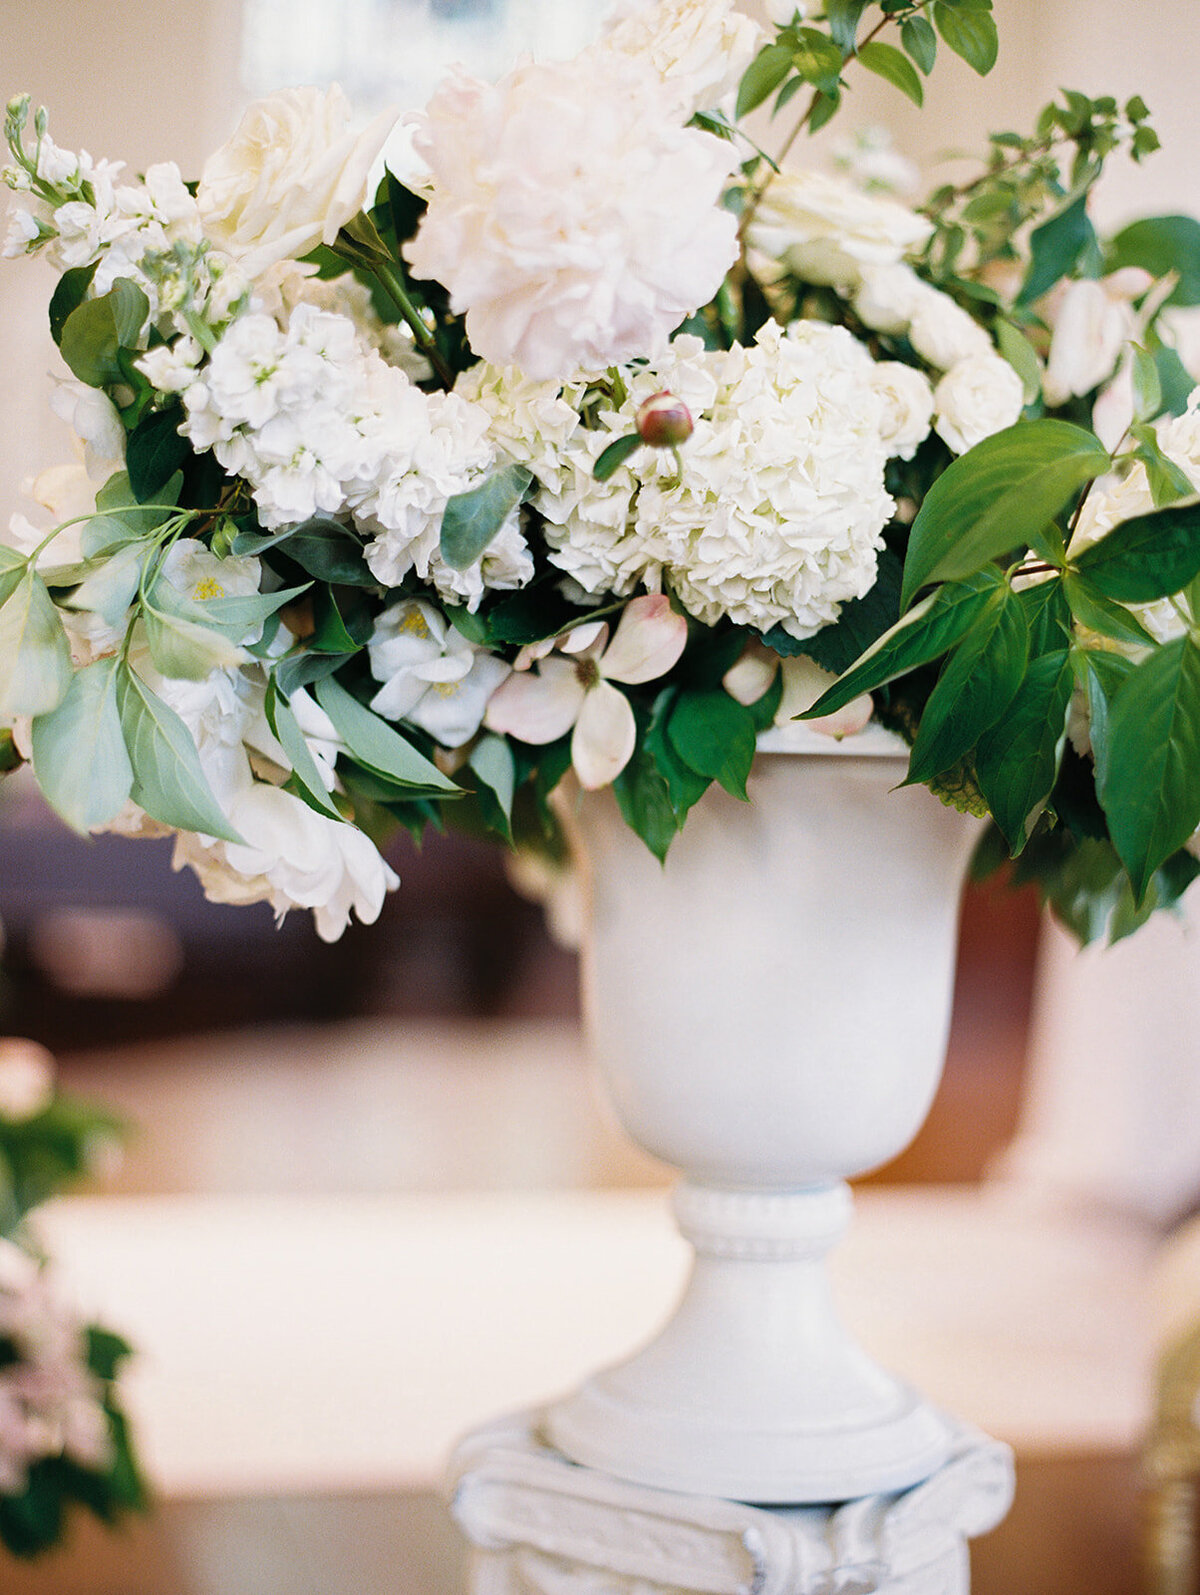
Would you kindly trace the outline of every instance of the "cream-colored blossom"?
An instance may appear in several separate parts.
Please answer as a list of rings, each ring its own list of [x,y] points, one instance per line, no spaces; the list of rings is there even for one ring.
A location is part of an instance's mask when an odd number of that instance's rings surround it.
[[[890,457],[910,459],[930,430],[934,406],[933,390],[923,373],[901,361],[877,362],[872,373],[872,383],[883,404],[880,426],[882,439]]]
[[[432,168],[434,183],[428,210],[405,253],[415,275],[445,284],[455,311],[463,312],[474,351],[497,366],[516,365],[531,379],[560,378],[653,352],[685,316],[712,297],[736,255],[736,221],[719,203],[736,155],[731,145],[705,132],[682,127],[650,65],[614,52],[560,63],[523,63],[492,87],[458,72],[432,98],[415,137],[416,147]]]
[[[665,85],[683,122],[699,111],[712,110],[723,104],[734,92],[763,39],[762,31],[752,19],[735,11],[731,0],[620,0],[598,41],[587,54],[615,52],[649,61]]]
[[[1017,423],[1024,406],[1023,382],[1009,363],[994,352],[962,359],[948,371],[934,390],[935,430],[956,454],[963,454],[981,440]]]
[[[929,221],[891,199],[866,194],[845,180],[815,171],[788,171],[775,176],[766,189],[748,234],[751,247],[782,263],[805,281],[848,288],[858,285],[864,268],[898,264],[904,255],[921,247],[933,231]]]
[[[395,121],[395,112],[383,112],[360,134],[352,132],[350,106],[337,85],[324,92],[312,87],[285,89],[251,105],[231,139],[210,157],[203,168],[197,199],[206,234],[237,259],[251,278],[278,260],[300,257],[322,242],[332,245],[340,228],[360,210],[366,200],[368,176]]]
[[[489,698],[510,673],[509,666],[493,654],[469,642],[433,606],[418,600],[407,600],[389,607],[378,617],[368,648],[372,676],[382,684],[370,702],[373,710],[390,721],[408,721],[429,733],[445,748],[458,748],[467,742],[480,727]]]

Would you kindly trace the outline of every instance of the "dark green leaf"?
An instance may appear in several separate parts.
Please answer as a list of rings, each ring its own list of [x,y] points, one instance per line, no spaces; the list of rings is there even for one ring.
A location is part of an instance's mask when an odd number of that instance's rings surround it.
[[[595,480],[602,482],[607,481],[643,443],[639,433],[635,432],[618,438],[603,450],[594,464],[592,473]]]
[[[1108,756],[1099,795],[1108,820],[1112,840],[1132,880],[1135,906],[1141,904],[1155,871],[1189,839],[1200,823],[1200,647],[1185,637],[1157,649],[1130,674],[1111,706]]]
[[[488,824],[508,841],[512,842],[511,821],[516,782],[515,760],[511,746],[504,737],[487,734],[477,742],[468,759],[468,766],[476,777],[478,797]]]
[[[1092,433],[1059,420],[1045,419],[1021,423],[985,439],[953,462],[933,484],[912,527],[905,567],[902,603],[906,606],[925,583],[970,575],[1004,553],[1029,546],[1067,501],[1087,482],[1109,469],[1110,457]]]
[[[446,506],[441,526],[440,545],[442,557],[451,568],[458,570],[466,569],[480,559],[513,510],[523,499],[533,480],[532,472],[524,465],[513,463],[496,472],[477,487],[468,492],[451,497]]]
[[[316,681],[313,690],[319,704],[329,716],[350,753],[369,769],[412,790],[412,796],[455,796],[461,790],[402,736],[350,694],[333,676]]]
[[[1063,278],[1071,274],[1084,252],[1094,248],[1096,243],[1095,232],[1086,210],[1087,196],[1084,192],[1062,210],[1034,230],[1030,237],[1030,266],[1018,299],[1018,304],[1029,304],[1039,298]]]
[[[1070,639],[1071,625],[1071,611],[1066,599],[1062,578],[1054,577],[1023,588],[1017,595],[1025,614],[1030,640],[1030,657],[1035,658],[1045,653],[1054,652],[1066,646]]]
[[[991,595],[986,606],[951,656],[924,708],[910,760],[906,784],[928,781],[961,759],[998,720],[1012,702],[1023,678],[1028,656],[1028,628],[1021,602],[1004,586]]]
[[[667,731],[671,715],[679,696],[679,688],[671,687],[660,693],[654,704],[650,724],[644,738],[645,750],[653,759],[667,786],[668,795],[679,823],[709,787],[712,778],[700,775],[681,759],[674,749]]]
[[[347,656],[360,650],[370,633],[370,617],[363,612],[348,623],[336,593],[327,584],[319,584],[313,592],[314,631],[304,640],[310,652]]]
[[[177,431],[183,416],[182,407],[174,404],[167,408],[149,412],[135,428],[127,440],[126,467],[134,495],[141,502],[151,501],[181,467],[190,452],[190,443]]]
[[[32,731],[33,766],[41,789],[48,802],[70,827],[82,833],[111,821],[130,795],[133,773],[125,745],[117,703],[116,685],[117,657],[107,657],[75,673],[66,694],[56,709],[34,719]]]
[[[948,47],[962,58],[980,75],[986,75],[994,66],[998,52],[998,36],[995,22],[987,11],[968,9],[960,5],[953,6],[945,0],[935,0],[933,7],[933,18],[939,33]]]
[[[844,56],[854,54],[858,27],[869,0],[826,0],[825,13],[831,36]]]
[[[638,747],[626,766],[613,782],[613,791],[624,819],[660,862],[664,861],[669,848],[678,832],[678,823],[666,782],[654,759],[645,747]]]
[[[56,345],[61,343],[63,328],[70,315],[85,300],[98,265],[98,261],[89,266],[72,268],[63,273],[50,300],[49,311],[50,330]]]
[[[1111,706],[1117,694],[1135,667],[1131,660],[1104,650],[1075,649],[1072,659],[1077,679],[1088,696],[1089,734],[1094,764],[1094,777],[1097,788],[1103,787],[1106,777],[1110,739]]]
[[[1165,409],[1175,417],[1185,413],[1190,395],[1195,385],[1176,349],[1161,344],[1154,352]]]
[[[876,690],[890,681],[941,656],[958,643],[982,613],[1002,581],[998,572],[983,574],[960,584],[944,584],[920,603],[876,642],[841,679],[825,692],[801,719],[817,718],[837,711],[862,693]]]
[[[841,102],[840,90],[835,88],[831,90],[819,90],[814,98],[812,110],[808,118],[808,133],[814,134],[827,124],[837,112]],[[803,80],[797,79],[798,84]]]
[[[1126,266],[1140,266],[1158,279],[1170,272],[1176,272],[1179,279],[1166,303],[1178,306],[1200,305],[1200,221],[1185,215],[1168,215],[1139,220],[1124,229],[1111,241],[1105,263],[1110,270]]]
[[[756,738],[753,716],[722,689],[713,690],[681,692],[668,720],[667,733],[674,751],[696,774],[717,780],[733,796],[746,800],[746,783],[755,754]]]
[[[1102,590],[1080,575],[1070,572],[1065,579],[1065,591],[1072,612],[1080,624],[1090,630],[1122,642],[1144,646],[1153,646],[1156,640],[1129,611],[1107,597]]]
[[[927,75],[932,71],[936,61],[937,39],[935,31],[925,16],[917,14],[901,23],[901,41],[904,49],[922,72]]]
[[[785,44],[775,43],[766,46],[751,63],[742,78],[737,95],[735,116],[739,119],[764,102],[780,85],[792,68],[792,50]]]
[[[89,386],[102,387],[119,384],[126,379],[119,357],[120,350],[135,350],[150,310],[149,301],[140,288],[129,279],[118,278],[109,292],[101,297],[83,301],[68,316],[63,324],[60,347],[64,359],[76,377]]]
[[[902,51],[881,41],[876,40],[863,44],[858,53],[858,59],[866,69],[896,87],[919,107],[923,105],[923,86],[916,70]]]
[[[1035,657],[1003,717],[980,739],[975,755],[976,777],[993,816],[1015,854],[1025,845],[1028,824],[1048,798],[1054,785],[1066,730],[1066,719],[1075,683],[1067,648]]]
[[[234,830],[214,796],[199,761],[196,745],[184,721],[126,665],[119,665],[116,678],[116,701],[124,740],[132,770],[131,796],[151,817],[167,825],[239,843],[243,840]]]
[[[1200,571],[1200,502],[1165,508],[1125,520],[1080,554],[1074,564],[1095,589],[1122,603],[1147,603],[1179,593]]]
[[[375,586],[376,580],[365,563],[362,540],[343,524],[326,517],[317,516],[274,534],[241,533],[233,540],[232,551],[239,555],[262,555],[278,549],[303,570],[318,580],[338,585]]]

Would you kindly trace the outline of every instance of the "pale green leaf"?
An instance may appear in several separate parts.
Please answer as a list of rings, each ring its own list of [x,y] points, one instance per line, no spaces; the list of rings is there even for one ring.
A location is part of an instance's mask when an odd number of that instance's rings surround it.
[[[0,608],[0,718],[7,720],[17,715],[42,715],[54,709],[63,699],[71,683],[72,667],[69,645],[60,616],[42,579],[29,567]]]
[[[412,788],[414,796],[450,796],[460,794],[460,789],[408,741],[355,698],[332,676],[315,682],[313,690],[318,702],[330,718],[351,755],[369,769],[402,786]]]
[[[242,841],[219,805],[204,774],[193,737],[184,721],[127,666],[119,666],[116,681],[116,703],[132,771],[131,797],[151,817],[167,825],[236,843]]]
[[[83,834],[110,821],[122,807],[131,792],[133,772],[125,744],[116,696],[117,659],[110,656],[80,670],[73,677],[65,696],[55,709],[34,719],[32,730],[32,762],[39,785],[48,802],[69,826]]]
[[[480,559],[511,513],[523,499],[533,480],[532,472],[524,465],[513,463],[496,472],[477,487],[468,492],[451,497],[446,505],[440,531],[441,556],[452,569],[466,569]]]

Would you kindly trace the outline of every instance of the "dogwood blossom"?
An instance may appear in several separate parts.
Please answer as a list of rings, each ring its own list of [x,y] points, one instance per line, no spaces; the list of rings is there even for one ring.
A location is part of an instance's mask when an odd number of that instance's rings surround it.
[[[736,221],[718,202],[737,156],[731,145],[705,132],[684,127],[650,64],[613,51],[568,62],[523,63],[494,86],[457,72],[440,87],[418,125],[414,144],[434,173],[428,211],[405,253],[416,277],[436,279],[448,289],[454,310],[464,312],[472,349],[494,365],[516,364],[532,380],[603,367],[656,349],[684,317],[711,298],[736,254]]]

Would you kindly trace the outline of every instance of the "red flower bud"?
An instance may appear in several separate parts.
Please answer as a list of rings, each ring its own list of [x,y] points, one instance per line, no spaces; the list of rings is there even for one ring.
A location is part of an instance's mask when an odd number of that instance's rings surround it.
[[[662,391],[651,396],[639,408],[636,415],[636,429],[643,442],[656,447],[677,447],[690,437],[694,429],[692,417],[686,405],[670,392]]]

